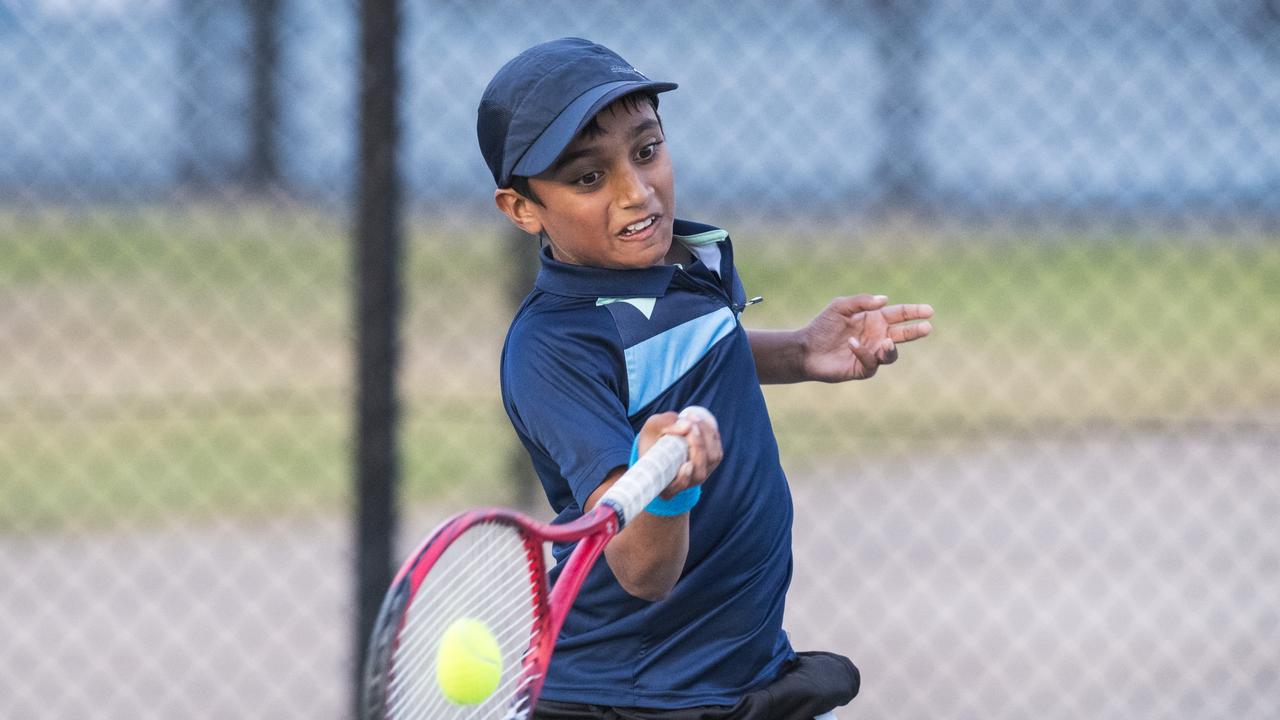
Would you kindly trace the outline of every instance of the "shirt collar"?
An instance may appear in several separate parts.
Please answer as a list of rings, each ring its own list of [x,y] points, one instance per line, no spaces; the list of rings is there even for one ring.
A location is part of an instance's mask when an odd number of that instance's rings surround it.
[[[542,249],[541,256],[542,265],[535,283],[537,289],[557,295],[572,297],[595,298],[610,296],[641,297],[663,297],[676,270],[675,266],[661,265],[648,268],[622,270],[567,264],[554,259],[551,254],[551,250],[548,245]]]
[[[671,265],[660,265],[647,268],[619,270],[577,265],[560,262],[552,257],[550,245],[541,250],[541,267],[534,285],[538,290],[561,296],[589,298],[612,297],[661,297],[665,295],[677,268]],[[721,231],[714,241],[705,233],[716,228],[676,219],[674,233],[679,238],[701,234],[703,239],[714,242],[728,237]]]

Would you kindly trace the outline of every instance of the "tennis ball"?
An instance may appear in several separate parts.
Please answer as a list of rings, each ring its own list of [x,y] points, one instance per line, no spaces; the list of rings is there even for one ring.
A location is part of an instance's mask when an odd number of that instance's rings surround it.
[[[474,705],[483,702],[497,689],[502,671],[502,660],[498,643],[487,625],[482,621],[471,618],[460,618],[452,623],[446,630],[442,638],[437,655],[436,672],[437,683],[446,698],[459,705]]]

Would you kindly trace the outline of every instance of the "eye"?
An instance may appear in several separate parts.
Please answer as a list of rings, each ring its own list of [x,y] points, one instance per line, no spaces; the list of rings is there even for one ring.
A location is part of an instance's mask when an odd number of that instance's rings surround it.
[[[661,143],[661,141],[655,141],[644,146],[638,151],[636,156],[639,161],[646,161],[651,159],[658,153],[658,147]]]
[[[584,174],[573,181],[574,184],[583,187],[589,187],[597,184],[602,176],[602,172],[594,171]]]

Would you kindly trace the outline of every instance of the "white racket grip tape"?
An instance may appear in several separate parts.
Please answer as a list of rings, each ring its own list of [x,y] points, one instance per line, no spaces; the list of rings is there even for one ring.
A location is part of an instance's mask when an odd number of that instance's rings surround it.
[[[620,525],[624,526],[635,517],[670,484],[688,456],[688,444],[684,437],[669,435],[662,437],[605,492],[600,501],[616,509],[620,516]],[[714,417],[704,408],[697,406],[689,406],[680,413],[681,418],[697,417],[704,421],[715,423]]]

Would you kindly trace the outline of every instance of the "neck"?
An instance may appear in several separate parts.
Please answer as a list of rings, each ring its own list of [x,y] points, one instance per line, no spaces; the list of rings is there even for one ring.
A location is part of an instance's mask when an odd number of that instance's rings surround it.
[[[672,244],[663,261],[666,265],[679,264],[686,265],[691,263],[694,259],[690,250],[682,243],[673,240]]]

